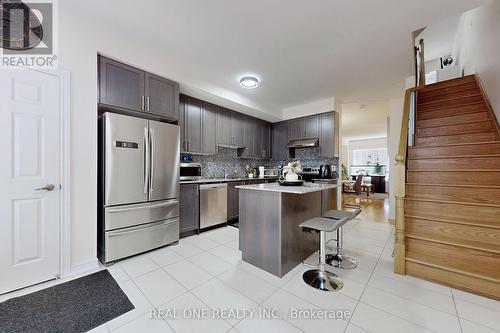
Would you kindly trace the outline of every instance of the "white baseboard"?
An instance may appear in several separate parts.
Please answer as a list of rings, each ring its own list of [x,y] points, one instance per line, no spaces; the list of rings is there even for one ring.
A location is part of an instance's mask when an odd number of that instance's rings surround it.
[[[101,267],[97,258],[94,258],[94,259],[79,263],[72,265],[70,271],[69,275],[66,277],[69,277],[85,273],[89,273],[100,270],[102,268]]]

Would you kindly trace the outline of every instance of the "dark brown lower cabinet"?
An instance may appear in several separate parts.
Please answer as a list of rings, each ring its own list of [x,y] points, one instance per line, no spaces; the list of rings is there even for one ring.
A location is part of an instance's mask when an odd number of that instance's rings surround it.
[[[198,232],[199,230],[199,184],[180,184],[180,237],[188,236]]]
[[[233,182],[228,182],[227,193],[227,220],[229,221],[238,218],[239,214],[239,190],[235,187],[240,185],[244,185],[246,183],[243,181],[231,181]]]

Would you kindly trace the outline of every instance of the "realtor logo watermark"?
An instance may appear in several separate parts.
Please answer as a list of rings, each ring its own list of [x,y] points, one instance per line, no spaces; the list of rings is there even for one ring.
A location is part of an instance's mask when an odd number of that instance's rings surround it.
[[[20,0],[0,0],[0,55],[1,57],[0,68],[17,68],[21,67],[30,68],[56,68],[57,64],[55,27],[55,2],[50,0],[40,1],[35,0],[28,2],[24,2]]]

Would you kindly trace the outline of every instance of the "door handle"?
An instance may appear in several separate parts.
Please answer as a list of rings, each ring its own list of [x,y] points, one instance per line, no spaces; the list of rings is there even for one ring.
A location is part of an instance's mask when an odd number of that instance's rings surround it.
[[[146,110],[149,111],[150,111],[150,99],[149,95],[146,99]]]
[[[141,96],[141,110],[143,110],[144,112],[145,108],[145,96]]]
[[[147,127],[145,127],[144,130],[144,161],[143,165],[144,169],[144,187],[143,191],[145,195],[146,193],[147,195],[150,178],[150,141],[149,132]]]
[[[154,171],[155,173],[154,167],[155,163],[156,143],[156,137],[154,128],[150,127],[150,139],[151,147],[150,160],[151,167],[150,165],[151,170],[150,171],[150,192],[154,192]]]
[[[35,191],[49,191],[49,192],[54,190],[55,188],[56,187],[52,184],[47,184],[49,185],[45,185],[45,186],[40,188],[36,188]]]

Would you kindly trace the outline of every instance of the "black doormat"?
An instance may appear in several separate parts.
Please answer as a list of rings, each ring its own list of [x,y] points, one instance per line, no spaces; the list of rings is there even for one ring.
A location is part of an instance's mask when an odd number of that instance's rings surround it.
[[[49,332],[53,333],[66,332],[85,332],[101,325],[133,309],[133,305],[107,270],[103,270],[96,273],[26,295],[10,299],[0,304],[0,333],[33,332]]]

